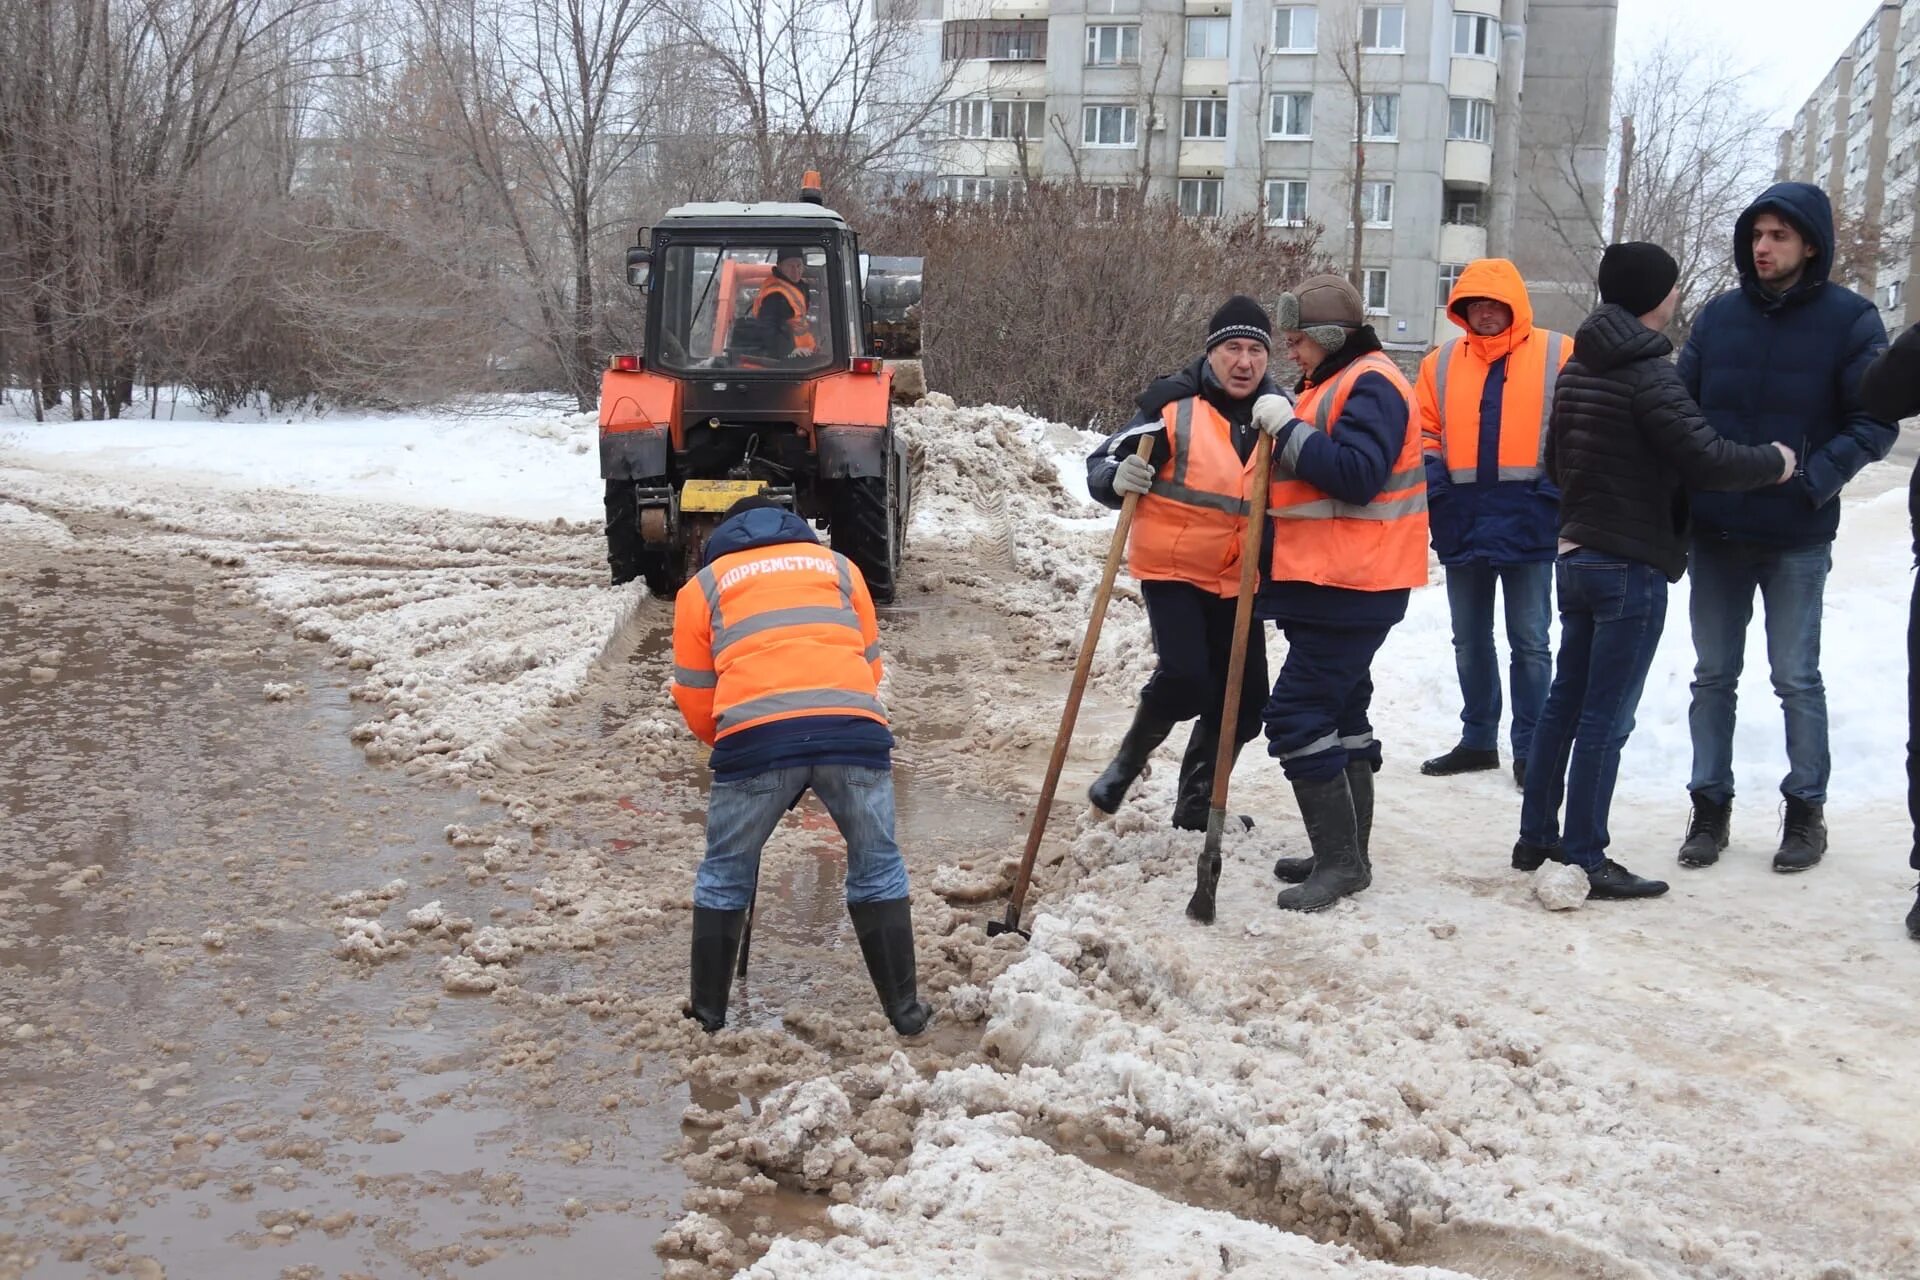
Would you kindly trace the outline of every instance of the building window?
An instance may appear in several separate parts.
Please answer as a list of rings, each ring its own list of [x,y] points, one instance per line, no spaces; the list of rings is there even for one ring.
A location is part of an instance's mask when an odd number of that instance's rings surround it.
[[[1498,58],[1498,29],[1495,17],[1478,14],[1455,14],[1454,19],[1453,52],[1455,56]]]
[[[1223,98],[1189,99],[1183,101],[1183,114],[1182,137],[1187,140],[1207,140],[1224,139],[1227,135],[1228,103]]]
[[[1490,144],[1492,136],[1493,104],[1487,100],[1464,98],[1450,98],[1449,105],[1448,139],[1453,140],[1466,140]]]
[[[1228,55],[1229,29],[1230,19],[1224,15],[1203,17],[1189,17],[1186,21],[1186,59],[1225,59]]]
[[[1363,273],[1363,287],[1362,291],[1367,314],[1386,314],[1388,310],[1388,299],[1389,271],[1384,268],[1366,268]]]
[[[1310,6],[1282,6],[1274,10],[1272,50],[1277,53],[1313,53],[1316,49],[1317,27],[1317,10]]]
[[[1131,147],[1137,145],[1138,109],[1132,105],[1108,104],[1089,104],[1083,108],[1083,143],[1090,147]]]
[[[1363,50],[1370,52],[1399,52],[1404,50],[1404,5],[1364,5],[1361,11],[1361,43]]]
[[[1366,140],[1379,141],[1392,141],[1397,139],[1399,94],[1363,94],[1362,113],[1364,122],[1363,136]]]
[[[1271,95],[1268,136],[1275,139],[1306,139],[1312,136],[1312,95],[1308,93],[1277,93]]]
[[[1136,65],[1140,58],[1140,29],[1138,25],[1102,25],[1088,27],[1086,31],[1086,65],[1094,67]]]
[[[1183,179],[1178,184],[1178,206],[1181,213],[1189,217],[1217,217],[1221,214],[1222,181],[1218,179]]]
[[[948,103],[949,134],[955,138],[985,140],[1039,139],[1044,136],[1044,103],[1037,101],[965,99]]]
[[[1285,226],[1303,226],[1307,219],[1308,197],[1308,184],[1306,180],[1284,179],[1267,181],[1265,192],[1265,217],[1268,225]]]
[[[1443,223],[1450,225],[1477,226],[1483,225],[1480,203],[1476,195],[1457,195],[1449,191],[1444,198]]]
[[[1361,208],[1363,223],[1366,227],[1385,228],[1392,226],[1394,183],[1387,181],[1363,181],[1361,185]]]
[[[1439,269],[1439,295],[1443,304],[1451,295],[1466,267],[1464,263],[1442,263]]]
[[[1026,184],[1024,180],[960,175],[943,177],[938,180],[937,191],[942,198],[969,203],[1000,203],[1017,206],[1024,196]]]
[[[1904,288],[1904,281],[1895,281],[1888,284],[1885,291],[1886,295],[1885,310],[1899,310],[1903,304]]]
[[[949,61],[975,59],[1019,61],[1045,61],[1047,24],[1044,20],[1032,21],[988,19],[946,21],[943,25],[943,59]]]

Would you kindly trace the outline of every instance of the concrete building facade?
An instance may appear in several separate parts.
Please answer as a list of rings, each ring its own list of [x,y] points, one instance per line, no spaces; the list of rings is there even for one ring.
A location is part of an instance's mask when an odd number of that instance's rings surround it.
[[[1078,181],[1091,188],[1094,209],[1140,192],[1199,217],[1257,214],[1276,226],[1319,223],[1326,251],[1343,265],[1351,262],[1356,132],[1366,141],[1359,175],[1362,290],[1386,343],[1422,348],[1453,333],[1441,309],[1458,270],[1476,257],[1511,256],[1531,283],[1540,323],[1571,329],[1592,303],[1592,264],[1600,251],[1615,25],[1615,0],[1413,0],[1391,5],[1342,0],[922,0],[922,29],[938,41],[947,101],[922,161],[938,192],[961,200],[1013,199],[1029,180]]]
[[[1820,184],[1834,203],[1841,242],[1835,256],[1833,279],[1874,299],[1890,332],[1920,318],[1908,283],[1920,276],[1920,242],[1914,234],[1920,199],[1920,0],[1880,0],[1780,139],[1777,178]]]

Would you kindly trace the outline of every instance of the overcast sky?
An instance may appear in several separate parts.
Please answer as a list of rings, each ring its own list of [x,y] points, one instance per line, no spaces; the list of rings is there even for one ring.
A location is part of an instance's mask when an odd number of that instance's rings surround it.
[[[1782,127],[1824,77],[1846,44],[1878,9],[1880,0],[1618,0],[1617,64],[1624,70],[1649,41],[1667,30],[1691,43],[1723,45],[1741,65],[1753,69],[1752,92],[1755,104],[1771,110]]]

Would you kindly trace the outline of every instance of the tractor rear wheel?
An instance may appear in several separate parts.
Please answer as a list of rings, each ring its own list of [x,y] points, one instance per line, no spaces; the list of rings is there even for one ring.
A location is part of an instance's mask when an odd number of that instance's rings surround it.
[[[908,481],[904,455],[890,432],[885,470],[882,476],[845,478],[835,482],[831,501],[830,528],[832,548],[852,561],[860,569],[876,604],[891,604],[896,596],[898,571],[903,557],[908,491]]]
[[[619,585],[641,577],[651,595],[670,600],[683,579],[673,561],[669,543],[648,543],[642,535],[642,513],[638,507],[635,482],[626,480],[607,480],[605,495],[607,554],[612,584]]]

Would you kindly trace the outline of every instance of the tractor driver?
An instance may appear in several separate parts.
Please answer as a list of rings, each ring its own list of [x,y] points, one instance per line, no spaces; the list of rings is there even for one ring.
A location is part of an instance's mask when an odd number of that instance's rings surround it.
[[[762,322],[766,338],[768,354],[776,359],[809,359],[816,353],[816,342],[808,321],[808,286],[804,278],[806,264],[804,251],[798,247],[780,248],[773,273],[765,282],[752,304],[749,315]]]

